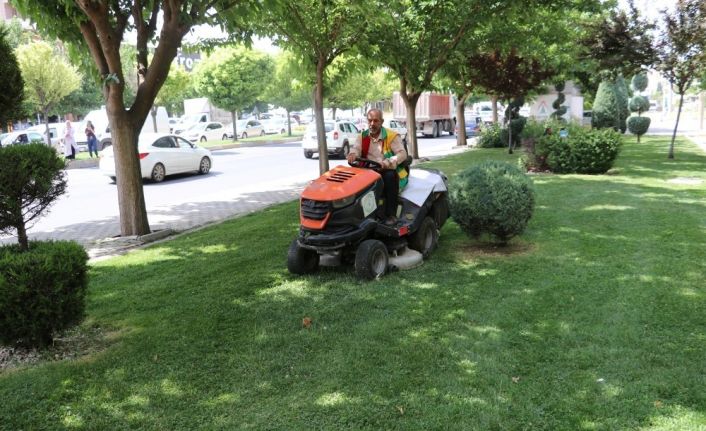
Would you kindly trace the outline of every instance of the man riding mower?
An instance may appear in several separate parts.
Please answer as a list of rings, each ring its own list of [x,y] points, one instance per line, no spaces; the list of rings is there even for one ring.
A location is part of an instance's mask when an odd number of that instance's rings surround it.
[[[447,180],[443,173],[435,170],[409,169],[409,158],[404,150],[391,151],[389,143],[399,138],[394,131],[381,128],[366,149],[366,132],[359,139],[360,146],[351,150],[354,155],[349,157],[350,167],[340,166],[333,168],[311,183],[302,193],[300,201],[300,232],[288,250],[288,269],[293,274],[305,274],[315,272],[318,267],[354,263],[356,275],[364,280],[378,278],[389,270],[406,269],[419,265],[436,246],[440,229],[448,217]],[[405,186],[401,194],[386,192],[385,178]],[[388,162],[372,160],[376,152],[372,146],[378,142],[381,146],[377,151]],[[372,111],[367,114],[369,119],[377,120],[377,113]],[[405,158],[401,163],[390,159],[401,155]]]

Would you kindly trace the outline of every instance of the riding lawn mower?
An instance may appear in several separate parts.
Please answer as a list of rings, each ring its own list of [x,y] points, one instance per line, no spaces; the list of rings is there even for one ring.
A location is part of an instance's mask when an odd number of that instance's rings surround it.
[[[353,264],[357,277],[368,280],[378,278],[390,271],[413,268],[421,264],[436,247],[440,230],[449,216],[446,176],[438,170],[417,168],[410,170],[408,184],[398,196],[397,221],[394,225],[383,224],[384,214],[383,180],[379,172],[382,168],[380,164],[368,159],[357,158],[350,166],[337,166],[310,183],[302,193],[300,200],[300,228],[298,237],[291,243],[288,253],[288,270],[294,274],[307,274],[316,272],[320,266],[333,266]]]

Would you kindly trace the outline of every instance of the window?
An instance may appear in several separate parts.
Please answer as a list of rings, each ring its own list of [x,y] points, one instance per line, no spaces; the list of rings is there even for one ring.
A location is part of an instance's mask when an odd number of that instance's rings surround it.
[[[153,147],[160,148],[176,148],[177,144],[175,143],[171,137],[162,137],[158,139],[152,144]]]
[[[186,148],[186,149],[196,147],[192,143],[180,137],[175,137],[176,143],[177,146],[181,148]]]
[[[344,127],[344,123],[340,123],[339,126],[339,130],[342,132],[346,132],[345,128]]]

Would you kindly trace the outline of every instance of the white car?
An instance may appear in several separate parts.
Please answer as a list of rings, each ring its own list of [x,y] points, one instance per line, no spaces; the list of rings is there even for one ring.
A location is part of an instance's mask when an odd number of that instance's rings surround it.
[[[141,173],[143,178],[150,179],[155,182],[161,182],[168,175],[190,172],[196,172],[202,175],[208,174],[212,166],[212,156],[210,151],[194,144],[179,136],[160,133],[142,133],[138,139],[138,149],[140,160]],[[99,166],[100,172],[115,181],[116,177],[115,160],[112,145],[102,151]]]
[[[407,128],[400,122],[396,120],[390,120],[389,119],[387,127],[386,125],[385,127],[394,131],[398,133],[403,140],[407,135]]]
[[[325,120],[324,123],[328,153],[333,156],[334,155],[345,158],[349,152],[350,148],[355,142],[357,136],[360,132],[358,128],[350,121],[341,121]],[[316,128],[316,122],[314,121],[307,125],[302,141],[303,152],[305,157],[310,158],[319,151]]]
[[[283,118],[274,118],[268,120],[262,121],[263,128],[266,134],[286,134],[288,130],[287,120]]]
[[[264,136],[266,132],[262,123],[258,120],[254,118],[248,119],[243,119],[236,122],[236,131],[238,136],[243,139],[250,137],[260,136]],[[229,137],[232,137],[234,134],[232,123],[228,128]]]
[[[16,131],[5,134],[0,142],[0,147],[4,147],[12,145],[16,145],[27,144],[33,142],[45,143],[43,134],[35,131],[21,130],[20,131]]]
[[[199,141],[204,142],[211,140],[227,140],[229,136],[227,128],[220,122],[206,122],[202,123],[197,123],[180,133],[180,136],[193,142]]]

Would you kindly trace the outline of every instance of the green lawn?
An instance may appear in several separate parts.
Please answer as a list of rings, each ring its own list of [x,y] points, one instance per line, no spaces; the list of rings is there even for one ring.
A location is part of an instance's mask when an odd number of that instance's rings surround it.
[[[108,335],[101,351],[76,360],[66,360],[0,372],[0,429],[293,430],[431,430],[706,430],[706,184],[684,185],[668,181],[681,176],[706,180],[706,155],[688,142],[678,141],[675,161],[666,159],[667,139],[648,138],[638,147],[632,140],[626,144],[612,176],[534,176],[538,204],[526,233],[502,250],[467,240],[451,220],[441,231],[440,247],[421,268],[389,275],[377,282],[359,283],[350,270],[328,270],[307,278],[286,273],[286,249],[298,230],[297,203],[284,204],[92,266],[86,328],[98,327]],[[449,174],[487,158],[516,160],[499,150],[476,150],[431,163]],[[314,319],[310,329],[302,328],[303,317]]]

